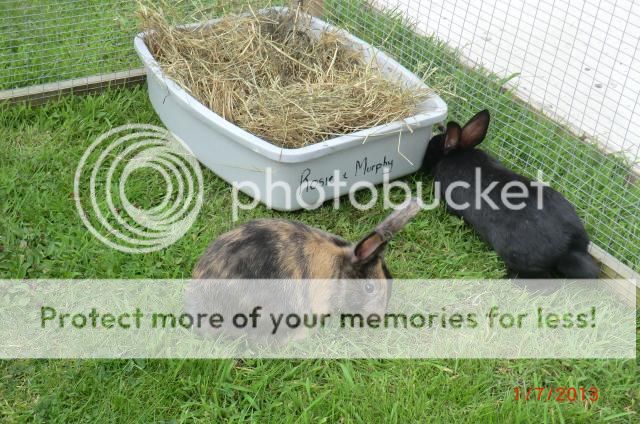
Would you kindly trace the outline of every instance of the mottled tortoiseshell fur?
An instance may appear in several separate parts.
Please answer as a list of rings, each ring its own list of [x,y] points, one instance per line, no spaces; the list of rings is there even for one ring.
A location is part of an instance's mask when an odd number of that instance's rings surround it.
[[[387,243],[420,209],[414,200],[404,208],[394,212],[358,243],[352,244],[339,237],[298,222],[279,219],[265,219],[253,221],[240,226],[220,236],[207,248],[194,269],[193,278],[197,280],[189,287],[184,305],[191,315],[217,309],[232,309],[251,310],[256,301],[263,302],[266,310],[269,305],[282,309],[311,311],[316,314],[323,314],[338,310],[359,311],[363,313],[384,313],[390,297],[392,280],[384,261],[384,249]],[[262,280],[266,279],[293,280],[317,280],[293,286],[282,283],[283,289],[248,281],[240,285],[236,280]],[[303,337],[306,331],[299,329],[292,337]]]
[[[250,222],[222,235],[209,246],[196,266],[193,274],[193,278],[238,279],[359,279],[363,278],[380,279],[390,278],[381,255],[363,266],[354,266],[351,262],[352,245],[344,239],[298,222],[276,219],[264,219]]]

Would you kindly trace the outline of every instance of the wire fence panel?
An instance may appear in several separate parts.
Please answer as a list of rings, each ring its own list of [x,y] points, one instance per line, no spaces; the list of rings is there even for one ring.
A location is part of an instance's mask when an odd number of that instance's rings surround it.
[[[75,93],[92,90],[119,80],[142,80],[138,71],[141,64],[133,48],[133,38],[138,31],[136,15],[138,4],[135,0],[0,0],[0,92],[4,91],[2,98],[43,94],[43,97],[57,96],[56,90]],[[185,16],[208,5],[207,12],[213,15],[220,15],[246,5],[246,1],[219,1],[177,1]]]
[[[40,0],[1,0],[0,5],[0,91],[28,87],[38,90],[38,85],[132,69],[140,66],[132,49],[132,38],[135,31],[135,23],[132,19],[135,5],[130,0],[70,0],[62,1]]]
[[[429,1],[389,0],[375,3],[383,8],[399,11],[413,21],[418,32],[425,34],[433,34],[459,50],[468,63],[481,66],[507,80],[521,99],[541,110],[554,119],[565,123],[578,133],[596,141],[609,152],[623,152],[630,160],[637,161],[640,154],[640,111],[637,107],[640,91],[640,6],[631,1],[601,1],[571,2],[566,0],[544,1],[519,0],[507,2],[489,1]]]
[[[632,268],[640,271],[640,186],[637,167],[640,162],[640,67],[640,5],[630,0],[613,1],[521,0],[502,2],[495,0],[315,0],[324,19],[343,28],[395,57],[398,61],[433,85],[451,87],[442,97],[449,103],[451,119],[463,121],[482,108],[488,108],[493,116],[490,136],[485,146],[509,166],[533,178],[542,170],[543,178],[568,197],[583,218],[594,241]],[[68,79],[107,75],[114,72],[135,75],[141,65],[133,50],[133,37],[137,32],[135,0],[0,0],[0,90],[46,90]],[[247,5],[247,1],[176,1],[187,13],[206,6],[206,16],[219,16]],[[276,2],[248,1],[254,9],[267,4],[288,4],[287,0]]]
[[[618,2],[615,9],[584,2],[582,18],[575,4],[558,0],[554,3],[531,1],[502,2],[378,0],[367,4],[360,0],[324,1],[324,17],[391,54],[412,71],[425,74],[426,81],[441,87],[441,78],[450,78],[452,95],[442,93],[450,108],[450,118],[463,121],[482,108],[488,108],[492,114],[491,138],[485,146],[510,167],[534,178],[542,171],[544,179],[568,197],[584,220],[593,240],[635,269],[640,269],[640,187],[637,174],[637,164],[640,159],[640,111],[636,107],[640,90],[640,58],[634,53],[640,36],[637,26],[640,10],[636,4]],[[632,21],[625,25],[618,22],[621,15]],[[569,17],[561,20],[563,7]]]

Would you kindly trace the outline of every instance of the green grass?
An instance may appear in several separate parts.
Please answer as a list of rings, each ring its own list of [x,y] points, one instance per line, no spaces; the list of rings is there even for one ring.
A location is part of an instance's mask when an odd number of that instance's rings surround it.
[[[0,90],[58,81],[68,79],[125,70],[140,66],[132,46],[133,36],[136,32],[135,21],[131,14],[134,9],[134,2],[126,0],[92,0],[63,2],[48,0],[4,0],[0,8]]]
[[[95,361],[16,360],[0,362],[0,422],[161,422],[202,421],[317,422],[452,422],[637,422],[640,397],[636,362],[631,360],[363,360],[351,361],[219,360],[213,361],[143,360]],[[84,150],[98,135],[118,125],[137,122],[160,124],[142,89],[127,91],[111,91],[99,96],[70,98],[35,109],[24,107],[0,107],[0,278],[188,278],[197,258],[212,239],[231,228],[230,186],[207,171],[205,175],[205,203],[196,223],[182,240],[162,251],[144,255],[129,255],[107,248],[87,232],[77,214],[72,196],[74,171]],[[463,120],[482,107],[489,107],[494,118],[487,146],[510,165],[529,174],[541,166],[553,184],[577,204],[593,238],[632,266],[639,268],[638,187],[626,184],[627,170],[616,158],[606,158],[512,99],[510,93],[501,93],[496,77],[461,67],[456,54],[435,40],[416,36],[395,19],[371,13],[354,1],[326,2],[329,17],[365,39],[382,46],[412,70],[426,62],[453,76],[453,88],[468,101],[447,97],[453,118]],[[390,270],[398,278],[500,278],[505,272],[502,262],[463,222],[439,209],[422,213],[391,244],[387,257]],[[385,214],[380,203],[373,211],[361,212],[345,204],[337,213],[328,205],[314,212],[280,213],[261,207],[240,215],[242,222],[258,217],[278,216],[296,219],[354,240],[367,233]],[[514,401],[513,387],[517,386],[598,386],[602,398],[594,404]],[[150,203],[162,194],[163,181],[148,175],[133,175],[126,190],[144,194]],[[60,39],[55,48],[72,53],[69,67],[84,54]],[[25,79],[19,73],[9,76],[1,70],[0,85]],[[93,61],[91,67],[78,74],[104,71]],[[44,82],[48,76],[46,63],[39,64]],[[94,11],[101,16],[111,13],[105,6]],[[415,176],[406,178],[413,184],[420,180]]]
[[[0,362],[0,421],[140,421],[251,419],[258,421],[316,421],[375,422],[385,417],[394,422],[436,420],[445,422],[489,420],[526,422],[535,417],[561,422],[612,419],[619,422],[633,422],[640,397],[634,361],[541,360],[307,361],[229,360],[209,361],[147,360],[111,361],[56,361],[20,360]],[[72,194],[73,174],[85,147],[99,134],[115,126],[133,122],[159,123],[143,90],[113,91],[95,97],[71,98],[34,110],[24,107],[2,108],[0,117],[0,199],[0,278],[133,278],[137,277],[174,278],[188,277],[198,256],[213,238],[232,227],[229,206],[231,193],[227,183],[205,172],[205,205],[195,225],[184,238],[163,251],[144,255],[123,254],[104,246],[87,232],[76,213]],[[505,272],[502,263],[463,222],[440,209],[422,213],[391,245],[387,256],[390,269],[397,278],[498,278]],[[242,222],[258,216],[287,216],[355,240],[364,234],[385,215],[380,204],[375,210],[364,212],[345,206],[337,213],[328,205],[315,212],[277,213],[261,207],[241,215]],[[593,405],[514,401],[513,386],[556,385],[598,386],[603,397]],[[147,193],[152,198],[161,192],[162,180],[133,175],[130,189]]]

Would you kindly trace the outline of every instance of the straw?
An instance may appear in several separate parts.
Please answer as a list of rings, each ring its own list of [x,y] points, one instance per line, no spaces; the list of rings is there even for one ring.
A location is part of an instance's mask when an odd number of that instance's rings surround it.
[[[163,7],[140,4],[139,15],[143,30],[147,32],[146,43],[164,72],[206,106],[230,122],[278,146],[295,148],[319,142],[341,135],[404,119],[416,114],[419,104],[431,95],[432,91],[407,87],[401,82],[382,75],[374,60],[367,63],[361,54],[340,33],[328,31],[314,34],[310,30],[310,17],[296,10],[283,13],[272,11],[263,13],[250,9],[246,15],[226,15],[213,25],[200,24],[189,28],[174,25],[176,12],[165,2]]]

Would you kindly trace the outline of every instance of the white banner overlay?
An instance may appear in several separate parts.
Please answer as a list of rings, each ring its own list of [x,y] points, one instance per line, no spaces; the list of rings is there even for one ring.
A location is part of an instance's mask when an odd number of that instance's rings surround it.
[[[351,280],[305,280],[293,281],[271,280],[0,280],[0,358],[394,358],[636,358],[636,319],[635,296],[621,297],[619,292],[636,293],[635,282],[623,280],[571,281],[555,280],[510,281],[506,280]]]

